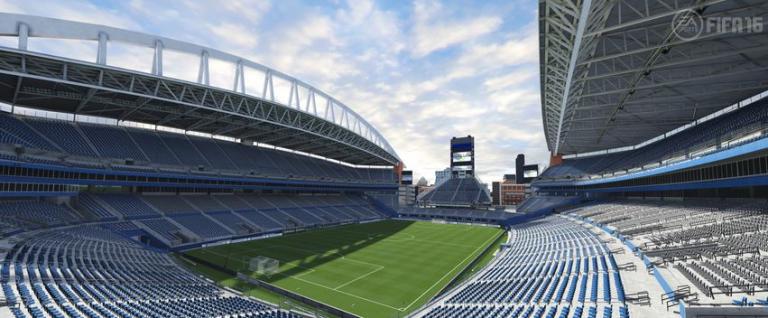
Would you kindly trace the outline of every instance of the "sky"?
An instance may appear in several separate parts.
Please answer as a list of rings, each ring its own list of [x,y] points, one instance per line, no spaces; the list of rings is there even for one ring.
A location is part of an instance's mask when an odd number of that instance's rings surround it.
[[[539,89],[537,0],[442,1],[438,0],[392,1],[350,0],[232,0],[218,1],[196,0],[123,0],[119,1],[49,0],[24,1],[0,0],[0,11],[30,14],[100,24],[158,35],[211,47],[252,60],[296,77],[331,95],[364,117],[383,134],[418,180],[422,176],[434,182],[434,172],[449,166],[449,144],[451,136],[475,136],[477,174],[484,182],[499,181],[504,173],[514,173],[514,161],[517,153],[525,153],[529,163],[545,164],[548,160],[542,125]],[[31,40],[29,49],[95,61],[95,44],[64,40]],[[110,43],[108,64],[146,71],[151,67],[151,50],[124,48]],[[197,77],[197,61],[164,51],[166,76]],[[211,61],[211,84],[232,89],[232,66]],[[7,39],[0,39],[0,45],[14,45]]]

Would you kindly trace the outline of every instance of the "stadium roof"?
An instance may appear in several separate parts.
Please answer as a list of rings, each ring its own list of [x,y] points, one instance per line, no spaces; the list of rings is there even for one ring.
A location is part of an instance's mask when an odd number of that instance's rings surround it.
[[[572,154],[636,145],[768,89],[768,27],[768,1],[758,0],[540,0],[540,57],[542,113],[548,147],[553,153]]]
[[[0,36],[18,37],[18,49],[0,47],[0,101],[42,109],[152,124],[242,139],[299,151],[358,165],[395,165],[401,161],[396,152],[382,135],[367,121],[341,102],[300,80],[247,59],[214,49],[172,39],[99,25],[24,15],[0,13]],[[28,39],[33,37],[43,39],[59,39],[93,41],[97,52],[95,63],[28,51]],[[107,61],[108,45],[115,42],[152,50],[152,73],[111,66]],[[189,54],[198,58],[200,64],[192,66],[198,71],[197,83],[170,77],[163,74],[163,53],[168,51]],[[223,61],[233,65],[233,89],[211,86],[209,61]],[[259,81],[259,85],[248,85],[248,81]],[[255,79],[244,75],[261,74]]]

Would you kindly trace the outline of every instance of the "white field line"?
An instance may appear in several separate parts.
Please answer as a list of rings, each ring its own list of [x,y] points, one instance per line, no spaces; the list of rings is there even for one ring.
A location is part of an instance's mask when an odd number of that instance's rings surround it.
[[[434,241],[430,240],[417,239],[416,235],[405,233],[405,235],[411,236],[408,238],[385,238],[379,241],[386,242],[403,242],[410,241],[423,242],[432,244],[449,246],[471,248],[475,246],[443,242],[438,240]],[[339,230],[339,232],[344,232],[358,234],[367,234],[361,232],[345,230]],[[461,232],[467,232],[471,230],[469,227]]]
[[[381,270],[385,268],[384,266],[380,266],[380,268],[378,268],[368,273],[362,275],[339,286],[333,289],[338,291],[339,289],[344,287],[352,283],[368,276]]]
[[[487,240],[483,244],[479,246],[463,260],[460,262],[452,269],[445,274],[432,285],[428,288],[412,302],[406,307],[399,310],[404,311],[412,306],[420,299],[437,285],[450,274],[454,271],[465,262],[472,257],[481,249],[487,247],[490,241],[496,238],[496,236],[492,236]]]
[[[336,290],[327,286],[298,277],[288,276],[288,278],[292,278],[309,284],[328,289],[329,290],[340,293],[372,303],[398,311],[402,311],[402,310],[380,302],[369,299],[353,294],[345,292],[340,290]]]
[[[300,276],[312,273],[317,271],[315,269],[296,264],[293,264],[289,262],[284,262],[284,263],[279,266],[281,266],[285,265],[294,268],[300,268],[305,270],[306,271],[296,275],[296,276]],[[230,258],[230,256],[216,252],[212,251],[206,251],[209,253],[224,257]]]
[[[357,260],[351,258],[347,258],[345,255],[338,252],[333,252],[333,254],[337,254],[341,256],[340,259],[347,261],[355,262],[369,266],[374,267],[374,270],[362,275],[347,282],[335,288],[330,289],[336,290],[352,283],[353,282],[368,276],[385,268],[385,266],[375,264],[368,262]],[[304,251],[313,253],[318,254],[318,252],[312,250],[300,248],[288,245],[268,245],[268,248],[287,248],[291,249]],[[308,270],[308,271],[295,275],[295,277],[303,276],[317,271],[312,268],[305,267],[301,265],[297,265],[287,262],[284,264],[291,266],[300,268]],[[326,288],[330,288],[331,287],[323,286]]]
[[[416,298],[406,307],[402,308],[398,308],[373,300],[360,296],[339,290],[341,288],[381,270],[385,268],[384,266],[354,259],[348,258],[339,252],[333,252],[333,254],[337,254],[341,256],[340,258],[346,260],[377,267],[376,269],[368,273],[362,275],[354,279],[335,288],[333,288],[299,277],[315,271],[314,269],[288,263],[285,263],[297,267],[306,269],[311,271],[292,276],[286,275],[281,276],[294,279],[323,288],[349,296],[395,310],[402,312],[413,306],[419,300],[430,291],[444,279],[459,267],[481,249],[486,247],[489,241],[496,238],[492,236],[460,262],[445,274]],[[438,241],[422,240],[417,239],[414,234],[407,234],[412,237],[401,241],[417,241],[435,244],[447,245],[461,247],[473,247],[468,245],[447,243]],[[268,244],[268,248],[287,248],[309,252],[320,255],[321,251],[301,248],[285,244],[276,245]],[[383,241],[388,241],[397,242],[402,240],[390,239],[384,239]],[[341,231],[353,233],[362,234],[364,233],[352,231]],[[248,252],[258,250],[258,249],[243,250],[243,252]],[[221,256],[226,256],[219,253],[211,252]]]
[[[304,279],[299,276],[301,276],[308,273],[304,273],[297,275],[286,275],[279,273],[277,274],[285,277],[294,279],[313,285],[333,291],[340,293],[372,303],[389,308],[394,310],[403,311],[392,306],[359,296],[332,288],[319,283]],[[370,273],[366,274],[367,275],[380,270],[384,268],[384,266],[362,262],[373,266],[378,266],[378,268]],[[211,253],[222,256],[227,256],[213,251]],[[304,268],[302,266],[285,263],[297,267]],[[307,269],[314,271],[314,269],[308,268]],[[309,250],[305,249],[305,251],[311,251]],[[277,247],[275,246],[269,246],[272,247]],[[284,246],[278,246],[281,247],[286,247]]]

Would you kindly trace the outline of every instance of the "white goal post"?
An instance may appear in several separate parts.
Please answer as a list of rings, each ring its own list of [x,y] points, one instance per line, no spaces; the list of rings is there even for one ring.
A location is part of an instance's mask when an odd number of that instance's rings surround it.
[[[249,270],[259,275],[271,276],[279,271],[279,260],[264,256],[257,256],[250,259],[249,264]]]

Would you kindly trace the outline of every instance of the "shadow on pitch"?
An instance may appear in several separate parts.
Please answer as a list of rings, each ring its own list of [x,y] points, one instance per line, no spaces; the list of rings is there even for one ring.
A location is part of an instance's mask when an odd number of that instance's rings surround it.
[[[315,230],[285,235],[280,237],[250,242],[239,245],[228,246],[226,253],[228,260],[225,266],[239,272],[248,272],[246,261],[252,257],[265,256],[279,260],[281,268],[279,273],[269,276],[259,276],[258,278],[271,283],[292,276],[309,271],[324,264],[338,259],[386,239],[415,223],[411,221],[384,221],[357,225],[349,225],[320,230]]]

